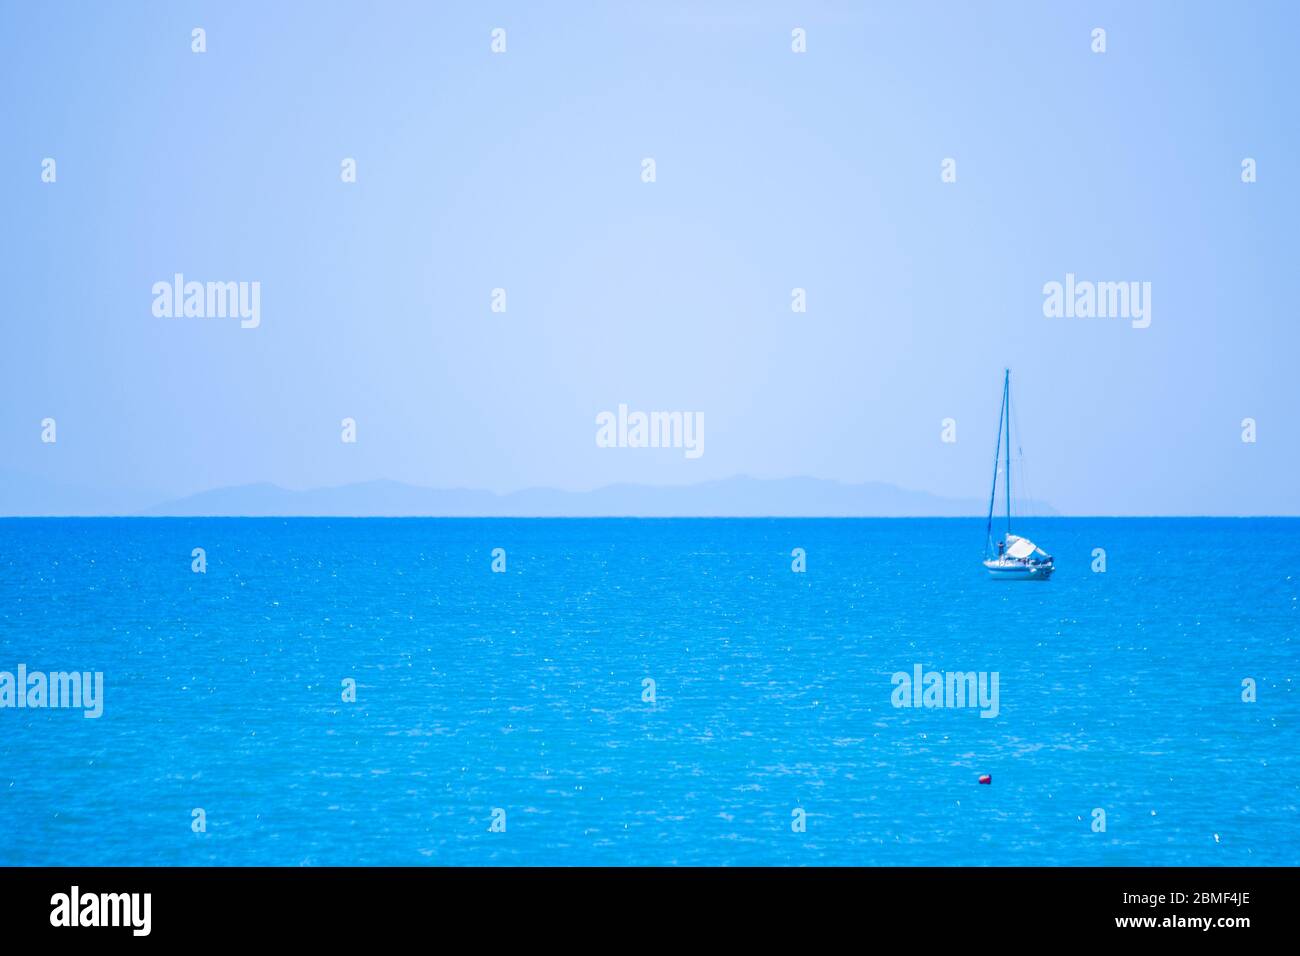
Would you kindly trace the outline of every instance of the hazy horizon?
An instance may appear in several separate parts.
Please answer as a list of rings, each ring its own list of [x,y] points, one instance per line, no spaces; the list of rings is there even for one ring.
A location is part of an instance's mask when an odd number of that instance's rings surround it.
[[[117,496],[115,507],[103,505],[104,499],[85,489],[63,488],[42,498],[38,492],[14,495],[0,472],[0,517],[287,517],[620,518],[885,518],[985,518],[988,500],[947,498],[879,482],[852,484],[798,476],[767,480],[743,475],[701,483],[650,485],[619,483],[578,491],[539,487],[497,492],[485,489],[428,487],[381,479],[337,485],[294,489],[267,482],[206,489],[181,497]],[[1047,518],[1173,518],[1292,518],[1297,516],[1260,514],[1132,515],[1060,513],[1049,501],[1020,500],[1012,511],[1016,523]],[[995,509],[995,521],[1002,521],[1004,513]]]
[[[441,9],[403,2],[380,7],[7,5],[0,12],[0,73],[8,91],[0,182],[8,298],[0,395],[1,492],[15,500],[54,487],[85,488],[108,502],[161,501],[262,482],[306,490],[379,480],[501,493],[810,476],[848,484],[879,482],[952,500],[987,500],[1004,367],[1012,369],[1018,490],[1069,515],[1300,515],[1300,433],[1294,363],[1300,344],[1290,291],[1300,129],[1292,45],[1300,14],[1294,5],[1138,4],[884,7],[672,2],[654,7]],[[598,420],[619,410],[680,413],[700,429],[698,448],[602,444]],[[170,289],[178,275],[219,304],[229,283],[235,318],[188,317]]]

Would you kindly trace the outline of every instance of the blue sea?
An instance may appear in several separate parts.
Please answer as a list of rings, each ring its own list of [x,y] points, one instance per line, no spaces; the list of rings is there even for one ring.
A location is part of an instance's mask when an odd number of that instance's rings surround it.
[[[0,521],[0,671],[103,671],[103,715],[95,720],[74,709],[0,709],[0,864],[106,865],[581,864],[816,865],[1294,865],[1300,862],[1300,519],[1042,519],[1019,528],[1057,557],[1051,582],[991,582],[982,570],[983,520],[11,519]],[[923,670],[998,673],[998,716],[986,719],[978,708],[895,708],[893,674]],[[194,548],[206,549],[206,573],[192,570]],[[793,549],[805,550],[806,572],[792,572]],[[505,572],[491,570],[496,548],[505,550]]]

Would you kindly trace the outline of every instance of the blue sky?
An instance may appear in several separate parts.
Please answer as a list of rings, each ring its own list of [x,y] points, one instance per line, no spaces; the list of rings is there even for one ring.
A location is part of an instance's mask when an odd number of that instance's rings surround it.
[[[305,488],[381,477],[439,487],[587,489],[613,482],[683,483],[740,475],[880,481],[965,499],[986,494],[1003,367],[1010,366],[1033,494],[1072,514],[1299,514],[1294,228],[1300,160],[1294,4],[856,4],[816,3],[502,4],[10,3],[1,6],[0,257],[7,275],[0,387],[0,472],[170,496],[258,480]],[[619,406],[704,413],[706,454],[596,447],[595,415]],[[153,316],[151,286],[178,273],[200,281],[260,281],[261,325]],[[1088,280],[1151,282],[1151,323],[1044,317],[1042,286],[1069,273]],[[43,418],[57,419],[58,443],[40,442]],[[357,420],[358,442],[340,442],[342,418]],[[1241,183],[1242,158],[1257,160],[1258,182]],[[808,312],[791,312],[792,288],[807,289]],[[491,289],[507,289],[507,312],[490,311]],[[207,53],[191,53],[192,28],[206,29]],[[357,159],[357,183],[340,181],[343,158]],[[791,52],[792,28],[807,30],[807,53]],[[956,159],[957,182],[941,183],[940,162]],[[655,158],[657,182],[641,182],[642,158]],[[57,160],[57,182],[41,182],[43,158]],[[1257,420],[1257,442],[1241,442],[1244,417]],[[957,442],[940,441],[943,419],[957,420]],[[490,52],[495,27],[506,29],[507,52]],[[1093,28],[1106,29],[1106,53],[1091,52]]]

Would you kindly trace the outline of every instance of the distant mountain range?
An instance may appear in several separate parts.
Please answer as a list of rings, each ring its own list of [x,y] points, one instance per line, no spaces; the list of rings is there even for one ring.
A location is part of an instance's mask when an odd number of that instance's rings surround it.
[[[881,483],[850,484],[811,478],[757,479],[743,476],[683,486],[611,485],[583,493],[540,488],[501,494],[478,490],[436,489],[383,480],[296,491],[265,483],[219,488],[160,503],[141,502],[139,494],[104,494],[27,479],[14,482],[8,474],[0,482],[0,513],[7,515],[279,516],[590,517],[939,517],[984,515],[988,499],[952,499]],[[1025,503],[1026,513],[1055,516],[1055,510],[1041,503]]]

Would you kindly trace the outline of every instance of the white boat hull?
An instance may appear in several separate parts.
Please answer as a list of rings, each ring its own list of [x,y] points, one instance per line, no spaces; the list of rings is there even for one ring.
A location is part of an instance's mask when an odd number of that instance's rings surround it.
[[[1048,580],[1054,571],[1054,567],[1050,564],[1041,563],[1033,564],[1016,561],[994,560],[987,560],[983,562],[992,578],[1003,580]]]

